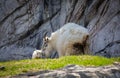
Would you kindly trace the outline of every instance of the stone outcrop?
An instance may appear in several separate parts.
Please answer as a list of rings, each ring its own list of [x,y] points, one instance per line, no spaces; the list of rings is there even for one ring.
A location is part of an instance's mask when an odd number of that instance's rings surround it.
[[[86,67],[75,65],[69,65],[61,69],[55,70],[46,70],[33,73],[30,72],[25,74],[22,74],[15,76],[9,78],[119,78],[120,76],[120,64],[116,63],[115,65],[99,67]]]
[[[42,43],[42,39],[45,33],[47,31],[49,36],[51,32],[52,32],[58,29],[66,23],[69,22],[74,22],[78,24],[82,25],[89,29],[90,34],[90,48],[94,55],[95,54],[102,55],[107,57],[120,56],[120,49],[119,51],[120,45],[120,23],[119,25],[120,19],[120,0],[0,0],[0,61],[15,60],[30,58],[32,57],[32,54],[35,49],[40,49]]]

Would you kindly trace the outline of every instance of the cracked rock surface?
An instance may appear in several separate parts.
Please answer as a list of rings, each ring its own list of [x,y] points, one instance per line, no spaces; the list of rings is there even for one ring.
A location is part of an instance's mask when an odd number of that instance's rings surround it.
[[[84,67],[76,65],[70,65],[66,66],[63,68],[56,70],[46,70],[33,73],[30,72],[25,74],[20,74],[9,78],[119,78],[120,76],[120,64],[116,64],[116,65],[105,66],[97,67]]]
[[[40,49],[41,47],[42,41],[43,35],[44,37],[45,32],[48,32],[49,37],[51,33],[56,30],[63,26],[65,23],[72,22],[82,25],[88,29],[90,33],[90,38],[89,40],[91,44],[90,45],[90,49],[93,54],[106,56],[107,57],[113,57],[120,56],[120,0],[0,0],[0,61],[17,60],[31,58],[32,54],[35,49]],[[53,54],[51,58],[56,57]]]

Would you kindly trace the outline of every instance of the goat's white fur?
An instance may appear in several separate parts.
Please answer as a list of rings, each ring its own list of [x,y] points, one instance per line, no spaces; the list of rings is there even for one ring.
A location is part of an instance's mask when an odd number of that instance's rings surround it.
[[[57,51],[60,58],[62,56],[74,54],[74,52],[75,52],[73,48],[73,44],[77,43],[84,44],[84,42],[87,38],[89,35],[88,30],[82,26],[79,25],[74,23],[69,23],[67,24],[66,24],[58,30],[52,33],[50,37],[46,37],[46,38],[48,41],[48,46],[47,46],[45,51],[44,52],[46,56],[47,57],[51,56],[50,55],[53,51]],[[86,54],[88,54],[88,45],[86,42],[87,46],[87,47],[84,47],[84,50]]]

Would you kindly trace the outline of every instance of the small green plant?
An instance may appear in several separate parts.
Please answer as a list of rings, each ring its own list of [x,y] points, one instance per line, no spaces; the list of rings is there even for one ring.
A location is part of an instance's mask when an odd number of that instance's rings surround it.
[[[113,62],[120,62],[120,57],[116,58],[107,58],[99,56],[92,56],[86,55],[83,55],[79,56],[67,56],[55,59],[31,59],[33,60],[29,59],[16,61],[0,62],[0,67],[3,66],[5,67],[4,70],[0,70],[0,77],[7,76],[12,76],[18,74],[25,73],[29,71],[36,72],[34,71],[45,70],[52,70],[56,69],[61,68],[69,64],[74,64],[82,66],[103,66],[113,64]]]

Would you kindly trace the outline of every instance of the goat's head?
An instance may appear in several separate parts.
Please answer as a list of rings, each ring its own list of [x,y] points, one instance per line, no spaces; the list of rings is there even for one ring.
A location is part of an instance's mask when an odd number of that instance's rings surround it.
[[[53,50],[51,40],[51,38],[46,36],[46,34],[43,39],[43,42],[41,50],[42,50],[42,52],[46,55],[44,56],[48,58],[49,56],[50,58],[51,52]]]

